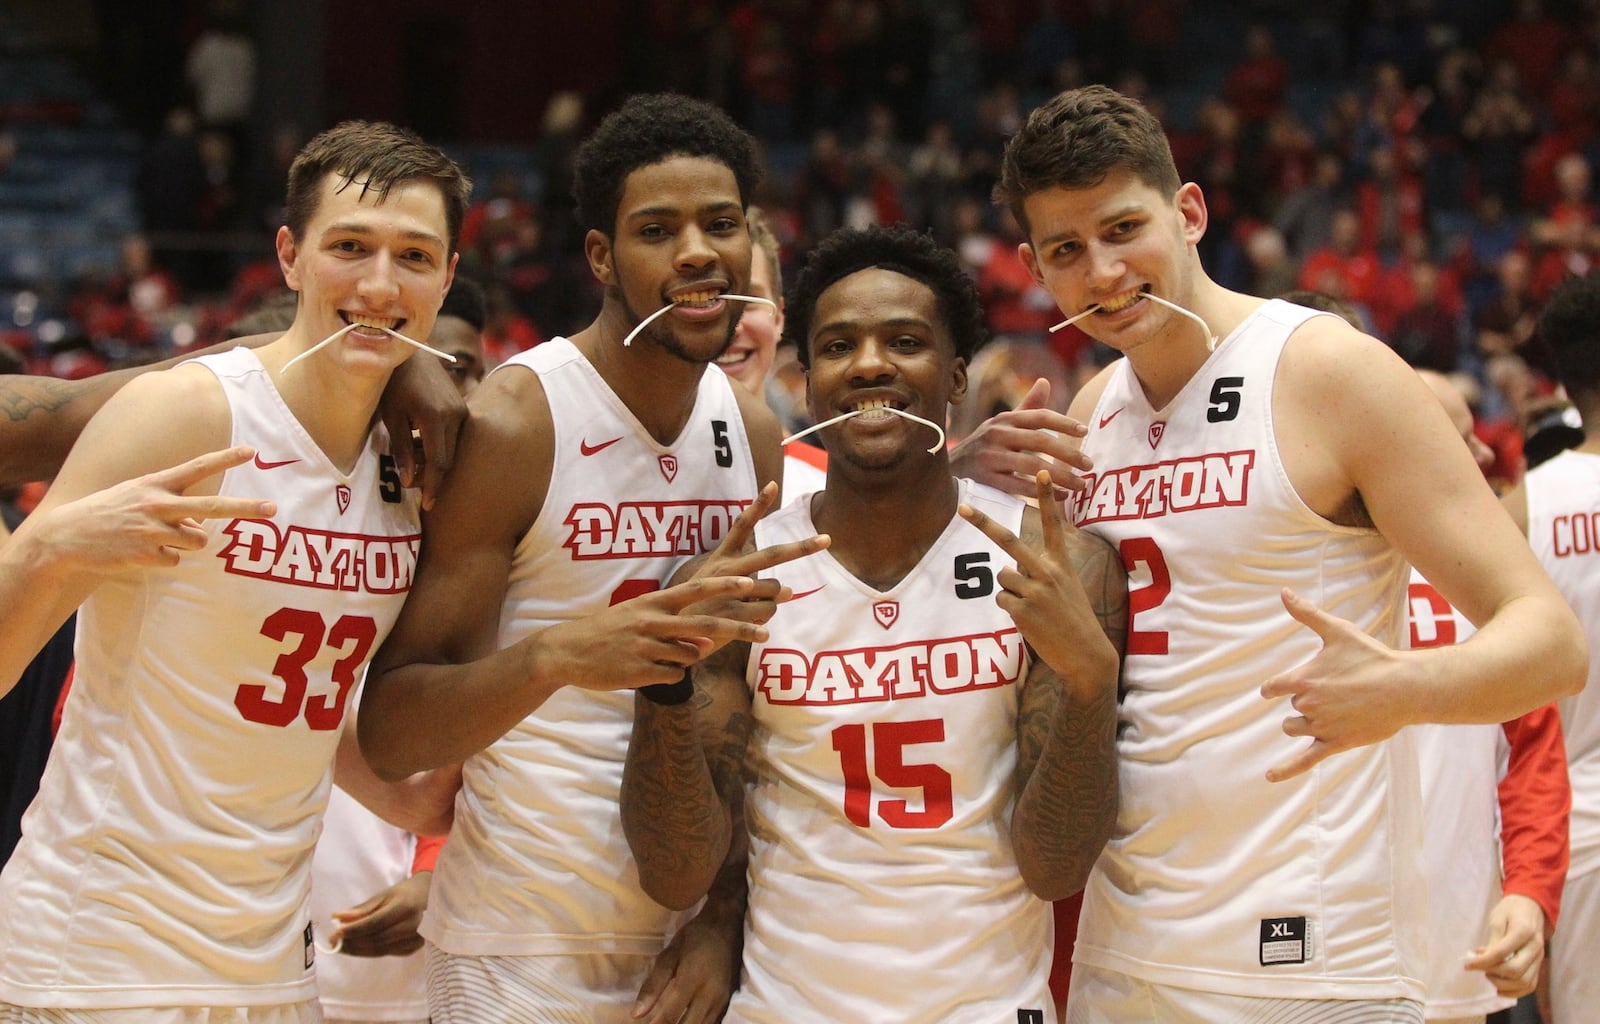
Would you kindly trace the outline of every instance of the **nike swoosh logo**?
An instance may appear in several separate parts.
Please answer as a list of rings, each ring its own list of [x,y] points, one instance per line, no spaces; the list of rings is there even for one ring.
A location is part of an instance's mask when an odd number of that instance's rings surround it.
[[[790,600],[795,601],[813,594],[825,588],[826,584],[803,592],[793,593]]]
[[[293,459],[271,462],[264,461],[258,452],[254,458],[254,464],[258,469],[265,470],[269,470],[296,463],[302,460],[297,459]]]
[[[1103,429],[1118,415],[1122,412],[1125,407],[1119,407],[1118,409],[1108,414],[1101,417],[1099,421],[1099,427]]]
[[[583,457],[591,456],[619,442],[623,438],[619,437],[591,446],[585,441],[580,441],[580,452]]]

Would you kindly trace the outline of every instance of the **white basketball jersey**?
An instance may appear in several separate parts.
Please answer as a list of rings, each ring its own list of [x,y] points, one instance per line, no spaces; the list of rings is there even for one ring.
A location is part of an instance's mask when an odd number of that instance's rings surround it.
[[[752,647],[748,672],[757,729],[752,742],[756,779],[747,801],[751,843],[743,980],[725,1019],[730,1022],[844,1021],[946,1024],[1056,1020],[1047,982],[1052,950],[1051,909],[1025,889],[1008,835],[1014,798],[1018,704],[1031,659],[1014,622],[995,602],[995,575],[1012,560],[973,526],[955,516],[915,569],[890,591],[874,591],[823,551],[782,567],[776,573],[796,595],[768,622],[769,640]],[[810,497],[803,497],[756,526],[759,547],[811,537]],[[1018,532],[1023,503],[979,484],[961,480],[961,498]]]
[[[1322,646],[1317,634],[1291,619],[1279,599],[1284,587],[1394,647],[1403,642],[1407,566],[1375,530],[1337,526],[1313,512],[1293,490],[1278,454],[1271,400],[1279,358],[1292,332],[1315,312],[1275,300],[1260,307],[1229,335],[1164,410],[1152,410],[1126,359],[1117,364],[1089,421],[1084,449],[1096,466],[1074,510],[1079,525],[1110,540],[1129,571],[1129,621],[1118,744],[1121,772],[1119,821],[1086,889],[1075,960],[1165,984],[1244,996],[1359,999],[1420,998],[1425,909],[1420,867],[1420,794],[1409,736],[1337,755],[1295,779],[1269,784],[1265,772],[1307,745],[1281,732],[1290,704],[1262,699],[1258,689],[1268,677],[1314,658]]]
[[[0,1000],[32,1006],[265,1005],[314,998],[308,892],[311,853],[330,786],[332,761],[353,687],[392,625],[412,579],[419,541],[416,502],[381,459],[376,437],[348,476],[335,468],[290,412],[254,353],[241,349],[197,360],[217,375],[232,411],[232,443],[254,445],[257,458],[222,475],[222,495],[273,498],[279,511],[271,520],[206,521],[207,546],[184,554],[178,566],[108,579],[79,611],[74,687],[40,790],[24,821],[22,841],[0,880]]]
[[[1533,550],[1583,625],[1592,646],[1600,646],[1600,508],[1600,456],[1568,450],[1530,471],[1525,478],[1529,537]],[[1559,702],[1568,758],[1572,795],[1570,826],[1571,857],[1568,878],[1581,876],[1600,868],[1600,656],[1591,658],[1585,690]]]
[[[352,1021],[415,1021],[428,1019],[425,963],[421,950],[405,956],[362,957],[327,951],[335,924],[331,914],[356,907],[410,876],[416,845],[415,836],[383,821],[337,786],[332,789],[312,864],[311,913],[319,948],[317,979],[321,1009],[329,1019]]]
[[[1427,873],[1428,949],[1424,979],[1427,987],[1426,1013],[1430,1020],[1484,1015],[1512,1005],[1514,1000],[1499,996],[1484,973],[1463,971],[1462,960],[1486,940],[1489,914],[1502,895],[1499,834],[1498,769],[1505,733],[1499,724],[1444,725],[1426,724],[1412,727],[1420,769],[1423,803],[1423,861]],[[1466,641],[1476,628],[1416,571],[1412,569],[1408,594],[1411,648],[1446,646]]]
[[[644,894],[620,825],[619,788],[633,720],[634,692],[597,692],[567,686],[487,749],[468,759],[451,835],[437,866],[422,934],[445,951],[458,954],[503,955],[599,952],[656,954],[662,948],[669,913]],[[548,493],[538,517],[516,546],[497,642],[502,648],[555,623],[576,619],[660,587],[684,559],[712,548],[756,493],[755,472],[737,401],[726,374],[708,366],[688,423],[672,445],[658,444],[570,341],[559,338],[513,357],[494,372],[537,372],[553,417],[555,453]]]

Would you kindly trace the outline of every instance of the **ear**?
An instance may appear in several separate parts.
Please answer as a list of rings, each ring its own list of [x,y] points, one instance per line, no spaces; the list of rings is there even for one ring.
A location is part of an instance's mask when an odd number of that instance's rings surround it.
[[[951,370],[952,378],[952,384],[949,396],[949,404],[958,405],[963,402],[968,390],[968,379],[967,361],[961,357],[956,357],[953,361]]]
[[[275,239],[275,245],[279,263],[286,285],[289,289],[297,292],[301,290],[301,283],[297,268],[298,247],[288,226],[280,226]]]
[[[779,295],[776,299],[775,328],[775,337],[781,340],[783,333],[786,304],[783,296]]]
[[[1208,211],[1203,193],[1199,185],[1193,182],[1188,182],[1181,186],[1175,196],[1175,206],[1180,217],[1181,229],[1186,242],[1191,245],[1196,245],[1204,235],[1208,224]]]
[[[1037,260],[1036,254],[1030,242],[1023,242],[1018,244],[1017,251],[1019,258],[1036,284],[1043,286],[1044,284]]]
[[[615,284],[615,278],[612,243],[610,238],[598,230],[590,229],[586,234],[584,240],[584,251],[593,276],[601,283],[609,287]]]

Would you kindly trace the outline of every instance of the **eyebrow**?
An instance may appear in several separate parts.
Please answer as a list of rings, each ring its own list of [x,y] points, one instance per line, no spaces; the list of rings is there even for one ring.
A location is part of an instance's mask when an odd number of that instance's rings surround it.
[[[686,215],[681,207],[666,205],[644,207],[626,214],[629,220],[644,218],[675,217]],[[731,199],[707,204],[692,211],[696,215],[744,209],[741,204]]]
[[[1130,202],[1109,212],[1098,221],[1098,226],[1102,227],[1122,221],[1131,215],[1142,213],[1147,208],[1140,202]],[[1044,246],[1076,235],[1076,231],[1066,231],[1040,237],[1039,246]]]
[[[368,236],[378,233],[372,226],[357,222],[337,222],[330,225],[324,230],[323,235],[334,234],[358,234]],[[442,247],[446,243],[435,233],[414,229],[399,232],[402,238],[429,242]]]
[[[813,337],[824,333],[848,331],[860,328],[864,325],[881,326],[887,328],[911,327],[932,330],[933,326],[930,322],[918,317],[894,317],[889,319],[859,320],[841,318],[817,325],[812,332]]]

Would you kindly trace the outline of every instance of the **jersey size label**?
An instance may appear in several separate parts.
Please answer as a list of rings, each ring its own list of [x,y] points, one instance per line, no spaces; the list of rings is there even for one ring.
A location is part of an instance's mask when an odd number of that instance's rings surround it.
[[[1310,944],[1308,934],[1308,919],[1302,916],[1266,919],[1260,921],[1259,961],[1262,966],[1306,963],[1310,957]]]
[[[1044,1024],[1045,1019],[1043,1010],[1036,1008],[1017,1008],[1017,1024]]]
[[[313,967],[315,956],[315,946],[313,924],[309,921],[303,930],[304,952],[304,967],[309,970]]]

